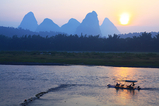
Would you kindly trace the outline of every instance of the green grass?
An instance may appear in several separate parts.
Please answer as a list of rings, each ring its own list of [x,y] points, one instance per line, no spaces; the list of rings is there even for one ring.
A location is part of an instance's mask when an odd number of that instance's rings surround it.
[[[92,52],[81,52],[77,53],[71,52],[73,53],[65,52],[43,52],[35,51],[30,52],[18,51],[3,51],[5,52],[0,52],[0,63],[9,62],[27,62],[46,63],[58,63],[71,64],[78,65],[76,64],[93,65],[102,65],[121,66],[135,66],[152,67],[159,67],[159,54],[157,53],[110,53]]]

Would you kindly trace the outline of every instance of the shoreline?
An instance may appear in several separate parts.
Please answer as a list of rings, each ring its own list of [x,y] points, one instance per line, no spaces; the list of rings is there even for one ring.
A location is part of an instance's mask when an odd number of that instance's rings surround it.
[[[67,64],[59,63],[45,63],[31,62],[0,62],[0,65],[65,65]]]
[[[5,52],[0,52],[0,64],[5,65],[78,65],[97,66],[102,66],[121,67],[133,67],[152,68],[159,68],[159,53],[101,53],[91,52],[77,53],[71,52],[73,53],[63,52],[41,52],[37,51],[33,52],[17,51],[9,51],[11,52],[3,51]]]
[[[129,65],[95,65],[91,64],[93,65],[87,64],[72,64],[58,63],[45,63],[31,62],[0,62],[0,65],[32,65],[47,66],[56,66],[54,65],[59,66],[65,66],[74,65],[78,65],[93,66],[100,66],[115,67],[125,67],[140,68],[159,68],[159,66],[139,66],[135,65],[137,66]]]

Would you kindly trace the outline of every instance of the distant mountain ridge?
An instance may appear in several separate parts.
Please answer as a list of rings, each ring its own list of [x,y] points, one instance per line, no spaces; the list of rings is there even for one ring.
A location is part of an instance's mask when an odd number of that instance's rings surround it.
[[[27,29],[31,31],[35,31],[38,26],[37,21],[33,13],[34,12],[30,12],[28,13],[24,16],[24,17],[22,21],[18,27],[18,28]]]
[[[40,32],[41,31],[46,32],[44,31],[51,32],[49,31],[59,32],[60,31],[60,27],[56,24],[50,19],[49,18],[45,18],[43,22],[37,27],[36,32]]]
[[[101,26],[100,27],[101,33],[102,31],[102,36],[106,36],[116,34],[120,34],[119,30],[118,30],[112,22],[107,18],[105,18]]]
[[[80,22],[73,18],[72,18],[68,21],[69,22],[61,26],[61,32],[63,32],[69,34],[75,34],[75,32],[77,28],[80,24]]]
[[[101,33],[99,25],[99,21],[97,16],[98,16],[96,12],[95,11],[91,11],[93,12],[88,13],[85,18],[84,18],[82,22],[77,28],[75,33],[79,35],[81,34],[81,33],[85,35],[85,34],[90,35],[101,35]]]
[[[106,17],[102,24],[103,25],[99,26],[99,22],[97,13],[95,11],[91,11],[93,12],[88,13],[84,19],[83,19],[82,23],[78,22],[76,19],[72,18],[65,24],[60,27],[50,19],[49,18],[45,18],[41,24],[39,25],[38,26],[37,21],[33,13],[34,12],[30,12],[25,15],[21,23],[18,28],[27,29],[34,32],[48,32],[52,31],[57,32],[61,32],[69,34],[78,34],[80,36],[81,34],[92,35],[98,35],[107,37],[110,33],[111,35],[116,34],[120,34],[120,33],[113,23],[107,18]]]

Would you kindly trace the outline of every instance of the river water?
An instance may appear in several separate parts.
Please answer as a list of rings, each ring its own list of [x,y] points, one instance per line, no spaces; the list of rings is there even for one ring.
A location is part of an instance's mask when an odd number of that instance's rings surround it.
[[[136,68],[118,67],[96,66],[73,65],[65,66],[38,66],[34,65],[30,66],[24,65],[0,65],[0,106],[20,106],[24,105],[29,106],[126,106],[135,106],[133,105],[140,106],[159,106],[159,68]],[[136,86],[137,84],[142,88],[140,91],[136,90],[132,91],[133,90],[117,90],[114,88],[107,88],[107,84],[114,84],[117,79],[137,80]]]

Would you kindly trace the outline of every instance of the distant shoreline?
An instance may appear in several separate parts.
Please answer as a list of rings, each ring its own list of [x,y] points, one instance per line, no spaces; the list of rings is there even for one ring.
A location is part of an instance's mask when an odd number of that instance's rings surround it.
[[[159,68],[159,66],[135,66],[127,65],[129,66],[125,65],[95,65],[91,64],[93,65],[88,64],[90,65],[86,64],[71,64],[57,63],[40,63],[34,62],[36,63],[32,62],[0,62],[0,65],[27,65],[31,66],[32,65],[47,66],[64,66],[75,65],[79,65],[94,66],[101,66],[116,67],[125,67],[140,68]]]
[[[155,68],[159,68],[159,53],[109,53],[91,52],[78,52],[80,53],[74,52],[44,52],[34,51],[30,52],[20,51],[2,51],[4,52],[0,52],[0,64],[3,65],[62,65],[79,65],[98,66],[103,66],[122,67],[136,67]]]
[[[59,63],[44,63],[30,62],[0,62],[0,65],[65,65],[67,64]]]

